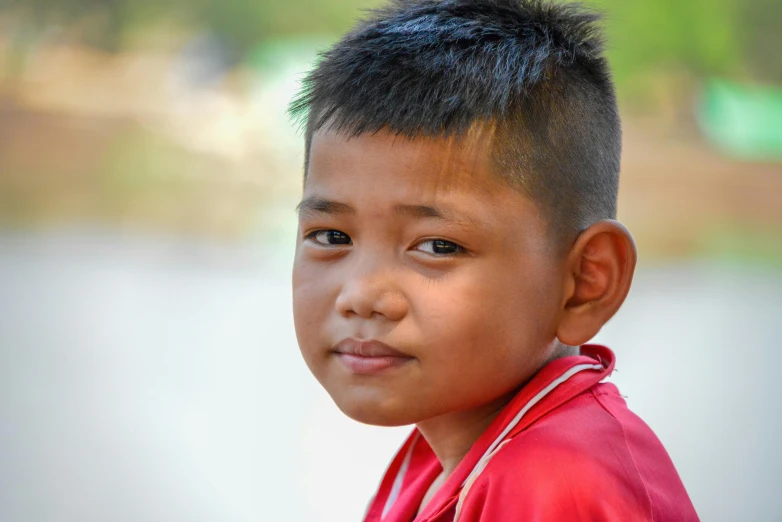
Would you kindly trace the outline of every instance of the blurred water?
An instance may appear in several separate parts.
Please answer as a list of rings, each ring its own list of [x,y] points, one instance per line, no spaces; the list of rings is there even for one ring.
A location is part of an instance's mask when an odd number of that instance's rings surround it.
[[[293,332],[289,285],[290,243],[238,246],[83,229],[39,234],[0,233],[0,518],[3,522],[180,521],[356,521],[407,428],[373,428],[345,420],[309,374],[298,353]],[[782,272],[731,266],[688,264],[662,267],[641,267],[626,305],[598,338],[618,351],[618,371],[614,378],[633,408],[654,428],[669,450],[703,520],[782,521],[782,449],[778,446],[782,417],[776,373],[782,362],[777,340],[782,330]]]

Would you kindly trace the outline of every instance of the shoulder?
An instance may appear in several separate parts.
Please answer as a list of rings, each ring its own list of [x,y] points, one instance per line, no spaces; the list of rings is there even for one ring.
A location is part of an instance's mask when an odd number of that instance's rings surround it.
[[[642,521],[693,521],[698,519],[688,495],[665,449],[649,427],[630,411],[614,386],[607,384],[593,387],[538,419],[533,424],[511,438],[496,452],[464,498],[460,520],[490,522],[509,520],[542,521],[592,521],[597,522]]]
[[[601,405],[595,395],[587,393],[575,398],[512,438],[496,452],[465,498],[464,510],[477,509],[481,512],[480,520],[501,520],[510,513],[526,520],[593,520],[609,521],[632,520],[637,521],[652,520],[651,500],[625,440],[622,423]],[[498,509],[495,518],[489,513]]]

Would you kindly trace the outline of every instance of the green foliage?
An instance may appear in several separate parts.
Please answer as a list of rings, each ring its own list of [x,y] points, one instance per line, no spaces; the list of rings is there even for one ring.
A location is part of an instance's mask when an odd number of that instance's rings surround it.
[[[10,14],[12,18],[10,32],[13,40],[24,46],[37,35],[63,31],[71,38],[76,38],[89,45],[113,51],[119,50],[125,33],[129,29],[142,26],[162,15],[171,12],[172,5],[149,0],[10,0],[7,5],[0,4],[0,15]]]
[[[738,20],[735,24],[740,43],[746,63],[746,70],[750,77],[766,82],[772,82],[782,84],[782,46],[782,0],[747,0],[739,3]]]
[[[362,9],[376,5],[379,1],[353,0],[342,0],[338,2],[325,0],[287,0],[283,1],[271,0],[222,0],[218,2],[211,0],[192,0],[192,13],[197,21],[219,36],[236,51],[243,54],[261,41],[281,36],[341,33],[349,29],[360,14]]]
[[[619,76],[632,75],[642,70],[674,66],[686,68],[698,74],[722,75],[734,72],[741,67],[741,52],[737,36],[736,15],[738,0],[656,0],[652,2],[620,0],[593,0],[589,3],[600,7],[607,17],[606,28],[609,45],[609,55]]]

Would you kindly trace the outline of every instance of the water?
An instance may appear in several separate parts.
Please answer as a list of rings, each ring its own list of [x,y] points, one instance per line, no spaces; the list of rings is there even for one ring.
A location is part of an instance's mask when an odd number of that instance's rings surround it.
[[[408,429],[364,427],[343,417],[309,374],[298,353],[293,332],[289,286],[292,246],[284,241],[260,246],[220,244],[83,229],[35,234],[0,233],[0,520],[5,522],[178,521],[343,521],[358,520],[385,466]],[[776,374],[782,363],[777,341],[782,331],[782,272],[705,263],[640,268],[627,304],[597,338],[617,350],[619,372],[613,377],[632,407],[652,426],[668,449],[703,520],[782,521],[782,450],[779,446],[782,418]]]

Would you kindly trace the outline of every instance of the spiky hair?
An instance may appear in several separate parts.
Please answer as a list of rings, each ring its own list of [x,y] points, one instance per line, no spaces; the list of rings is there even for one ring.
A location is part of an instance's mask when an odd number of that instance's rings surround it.
[[[615,217],[621,143],[621,132],[614,91],[598,25],[599,15],[577,4],[534,0],[393,0],[389,5],[374,12],[328,51],[305,79],[300,93],[290,106],[291,115],[306,120],[306,171],[312,134],[324,128],[351,136],[385,130],[412,138],[460,136],[477,125],[494,128],[493,157],[496,172],[525,191],[545,210],[553,229],[570,237],[596,220]]]

